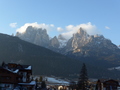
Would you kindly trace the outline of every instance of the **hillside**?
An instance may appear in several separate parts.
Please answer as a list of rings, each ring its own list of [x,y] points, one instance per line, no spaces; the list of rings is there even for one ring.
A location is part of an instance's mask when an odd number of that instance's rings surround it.
[[[72,59],[58,53],[56,53],[46,48],[32,44],[33,43],[26,42],[22,40],[17,37],[7,35],[3,34],[0,34],[0,62],[1,64],[4,60],[5,63],[14,62],[12,63],[27,64],[32,65],[33,69],[33,74],[36,75],[52,75],[61,77],[74,78],[76,77],[77,79],[81,68],[82,62],[79,60]],[[116,71],[117,72],[111,71],[109,71],[103,68],[91,66],[88,64],[87,63],[88,73],[89,77],[98,78],[103,78],[101,77],[107,78],[111,77],[112,78],[118,78],[118,77],[120,73]]]

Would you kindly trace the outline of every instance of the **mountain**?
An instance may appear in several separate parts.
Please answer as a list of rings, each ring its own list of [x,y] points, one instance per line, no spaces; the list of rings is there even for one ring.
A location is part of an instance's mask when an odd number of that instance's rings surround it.
[[[26,41],[36,44],[37,45],[44,46],[48,47],[45,45],[49,45],[50,41],[49,40],[49,35],[48,37],[46,29],[42,30],[41,28],[37,29],[39,28],[33,28],[32,26],[28,26],[30,27],[27,27],[26,32],[23,34],[18,33],[15,35]]]
[[[21,39],[35,44],[38,45],[45,47],[56,52],[60,53],[64,55],[67,55],[69,57],[73,57],[71,58],[82,60],[82,62],[84,62],[89,63],[89,64],[103,67],[108,68],[115,66],[115,67],[120,65],[120,49],[108,39],[107,39],[102,35],[91,35],[87,34],[87,32],[82,28],[81,28],[74,34],[73,35],[69,40],[67,40],[61,35],[60,34],[57,38],[55,35],[55,37],[50,39],[48,34],[47,33],[45,29],[44,30],[35,28],[31,26],[29,26],[26,30],[26,32],[24,33],[19,33],[19,32],[15,35],[20,38],[22,38]],[[43,33],[38,33],[38,32],[42,32]],[[32,33],[35,32],[35,34]],[[40,37],[37,37],[38,35]],[[36,40],[36,44],[35,41],[35,39]],[[46,43],[43,42],[45,41]],[[37,41],[36,39],[37,38]]]
[[[65,51],[65,53],[71,52],[72,51],[74,53],[78,53],[79,51],[79,55],[86,57],[87,56],[99,56],[103,55],[104,56],[108,56],[112,54],[120,55],[120,51],[118,47],[115,45],[109,40],[105,38],[103,37],[105,36],[99,35],[91,35],[91,36],[86,33],[82,28],[80,28],[77,33],[76,32],[73,36],[68,42],[64,49]]]
[[[97,62],[99,62],[103,63],[102,66],[104,66],[108,67],[116,65],[120,65],[120,49],[114,44],[109,40],[105,38],[103,37],[105,36],[99,35],[88,35],[84,29],[80,28],[77,33],[74,34],[72,38],[68,40],[67,45],[62,49],[61,53],[63,53],[68,56],[79,59],[82,58],[84,58],[84,61],[87,62],[93,63],[97,66],[101,66],[101,64]]]
[[[52,51],[46,48],[36,45],[33,44],[22,40],[17,37],[7,35],[3,34],[0,34],[0,62],[1,64],[4,60],[5,63],[16,63],[23,64],[32,65],[33,73],[33,75],[53,75],[59,77],[57,76],[61,77],[74,78],[76,77],[77,79],[82,65],[84,63],[79,60],[70,58],[69,58],[66,56]],[[120,73],[120,72],[110,71],[106,69],[94,66],[92,66],[88,64],[86,64],[88,71],[88,73],[89,77],[100,78],[104,77],[105,78],[110,78],[108,77],[114,78],[118,78]]]

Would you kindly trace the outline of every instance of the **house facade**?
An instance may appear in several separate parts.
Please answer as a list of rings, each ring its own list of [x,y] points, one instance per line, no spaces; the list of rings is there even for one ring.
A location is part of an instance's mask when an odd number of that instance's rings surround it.
[[[2,63],[2,65],[0,67],[0,88],[3,90],[22,90],[20,89],[25,90],[34,90],[36,84],[35,81],[31,81],[30,75],[31,77],[32,73],[32,67],[29,65],[22,65],[14,63],[7,63],[9,64]]]
[[[118,90],[119,85],[119,81],[118,81],[111,79],[109,80],[98,80],[96,84],[96,90]]]

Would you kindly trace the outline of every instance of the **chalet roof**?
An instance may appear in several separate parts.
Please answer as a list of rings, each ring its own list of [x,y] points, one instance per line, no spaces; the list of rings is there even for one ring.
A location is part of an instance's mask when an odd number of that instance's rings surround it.
[[[4,67],[8,67],[10,69],[20,69],[18,70],[23,69],[29,69],[29,70],[33,68],[29,68],[32,66],[28,65],[22,65],[14,63],[7,63],[9,64],[5,64]]]
[[[19,69],[13,70],[15,71],[5,68],[3,68],[13,73],[18,73]]]
[[[109,79],[97,79],[99,80],[97,81],[102,83],[108,80]]]
[[[111,79],[104,82],[104,83],[112,81],[113,82],[119,83],[117,82],[119,81]]]
[[[108,79],[98,79],[97,83],[101,83],[105,84],[116,83],[118,85],[119,85],[119,81],[118,80]]]
[[[0,66],[0,68],[3,68],[13,73],[17,73],[21,70],[32,70],[32,67],[29,65],[22,65],[14,63],[10,63],[6,64],[2,65],[4,66]]]
[[[33,68],[30,66],[26,67],[28,68],[24,68],[27,70],[31,70]]]
[[[9,72],[14,73],[18,73],[19,70],[18,69],[14,70],[15,71],[2,67],[0,67],[0,69],[3,69]]]

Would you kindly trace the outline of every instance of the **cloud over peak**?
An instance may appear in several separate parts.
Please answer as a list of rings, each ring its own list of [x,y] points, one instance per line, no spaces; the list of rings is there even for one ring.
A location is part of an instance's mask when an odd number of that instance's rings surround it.
[[[85,23],[77,25],[70,25],[66,26],[65,30],[66,31],[62,33],[63,36],[69,39],[71,37],[72,37],[73,34],[77,32],[80,28],[80,27],[84,29],[82,30],[84,30],[90,35],[100,34],[100,33],[96,26],[91,24],[91,22],[87,22],[89,23]]]
[[[81,26],[89,35],[100,34],[100,33],[95,25],[92,25],[91,22],[81,24],[77,25],[71,25],[65,26],[65,28],[60,27],[56,27],[52,24],[44,24],[46,23],[39,24],[36,22],[34,23],[27,23],[22,26],[16,30],[16,32],[23,33],[25,32],[27,27],[30,26],[37,28],[40,28],[48,30],[46,31],[49,32],[49,36],[51,37],[58,36],[60,33],[62,35],[67,39],[71,38],[73,34],[77,32],[80,28]]]
[[[39,24],[36,22],[32,23],[27,23],[22,26],[15,31],[21,33],[27,32],[26,31],[27,27],[30,26],[37,28],[43,28],[41,29],[52,30],[50,29],[55,27],[54,26],[53,24],[44,24],[46,23]]]
[[[60,32],[65,30],[60,27],[57,27],[57,31]]]

